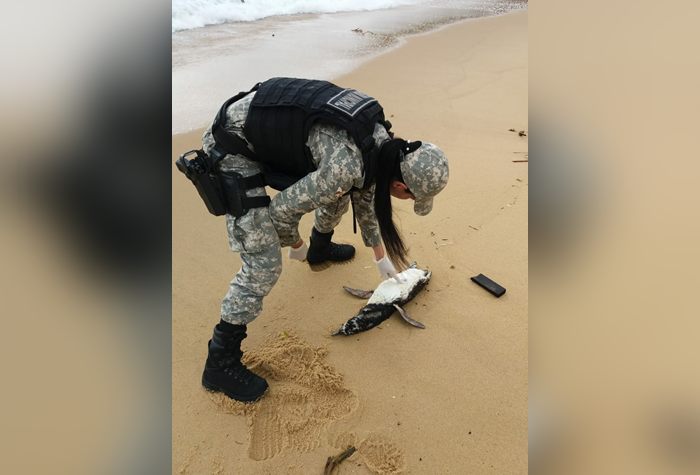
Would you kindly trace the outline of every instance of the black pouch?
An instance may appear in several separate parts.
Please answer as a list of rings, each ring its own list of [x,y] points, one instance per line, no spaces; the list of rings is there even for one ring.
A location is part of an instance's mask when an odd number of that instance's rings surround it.
[[[269,196],[247,197],[245,190],[267,186],[261,174],[245,178],[240,173],[229,171],[225,172],[217,170],[215,166],[221,159],[212,160],[203,150],[192,150],[180,156],[176,163],[177,168],[192,181],[210,213],[216,216],[228,214],[238,218],[246,214],[248,209],[256,207],[267,207],[270,202]],[[197,155],[193,159],[187,160],[187,157],[193,154]]]
[[[216,216],[220,216],[227,213],[227,201],[222,189],[222,185],[218,174],[212,173],[209,160],[206,154],[201,150],[193,150],[182,154],[176,162],[177,168],[191,180],[210,213]],[[193,154],[197,155],[189,161],[187,157]]]
[[[241,174],[229,171],[230,172],[221,172],[218,177],[220,181],[223,198],[228,208],[228,213],[238,218],[246,214],[248,210],[244,208],[243,201],[246,200],[246,188]]]

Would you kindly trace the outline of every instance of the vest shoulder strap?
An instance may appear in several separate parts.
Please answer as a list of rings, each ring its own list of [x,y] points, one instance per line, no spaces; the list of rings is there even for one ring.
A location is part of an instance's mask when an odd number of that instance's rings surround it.
[[[214,148],[214,166],[227,154],[240,154],[253,161],[257,161],[256,154],[249,149],[246,141],[236,135],[225,130],[224,126],[226,122],[228,107],[232,104],[243,98],[260,87],[261,83],[257,83],[252,89],[246,92],[241,92],[225,102],[219,110],[212,126],[212,134],[216,144]]]

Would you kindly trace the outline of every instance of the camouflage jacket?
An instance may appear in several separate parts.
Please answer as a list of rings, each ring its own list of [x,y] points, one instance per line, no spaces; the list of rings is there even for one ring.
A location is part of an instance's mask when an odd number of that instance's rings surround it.
[[[364,243],[368,248],[382,244],[374,209],[374,185],[364,192],[360,191],[364,183],[364,165],[362,155],[356,144],[344,129],[326,124],[314,124],[311,129],[306,145],[310,148],[317,170],[311,173],[274,197],[269,207],[269,213],[282,247],[290,246],[301,239],[298,228],[299,222],[302,216],[318,208],[331,205],[339,200],[354,187],[359,190],[351,192],[356,215]],[[229,107],[227,113],[226,130],[236,134],[245,139],[243,128],[250,103],[254,97],[254,92]],[[260,172],[259,165],[239,155],[228,155],[221,162],[220,169],[236,171],[246,177]],[[373,135],[378,144],[390,138],[383,126],[377,124]],[[214,144],[210,127],[205,133],[203,138],[204,150],[208,152]],[[259,196],[260,190],[249,190],[248,196]],[[254,151],[253,145],[248,146]]]

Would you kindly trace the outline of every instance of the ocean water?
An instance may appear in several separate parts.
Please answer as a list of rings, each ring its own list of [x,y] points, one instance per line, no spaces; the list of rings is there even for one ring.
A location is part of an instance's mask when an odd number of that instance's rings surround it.
[[[332,13],[352,11],[367,11],[384,9],[427,2],[423,0],[172,0],[172,32],[228,22],[247,22],[278,15],[289,15],[305,13]]]
[[[275,76],[301,77],[331,80],[351,71],[363,62],[401,45],[409,35],[426,32],[460,20],[497,15],[527,7],[527,1],[509,0],[244,0],[173,0],[172,67],[172,134],[178,134],[208,126],[223,102],[240,91],[249,89],[256,83]]]

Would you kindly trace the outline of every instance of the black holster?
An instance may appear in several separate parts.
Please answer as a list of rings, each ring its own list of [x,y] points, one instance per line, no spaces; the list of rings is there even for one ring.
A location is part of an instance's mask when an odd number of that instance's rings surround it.
[[[241,174],[234,172],[224,172],[218,171],[207,154],[202,150],[192,150],[180,156],[176,163],[177,168],[191,180],[210,213],[216,216],[228,214],[238,217],[245,215],[250,208],[269,206],[270,200],[269,196],[259,197],[246,197],[246,190],[266,186],[262,174],[244,178]],[[197,155],[193,159],[187,160],[187,157],[193,154]]]

